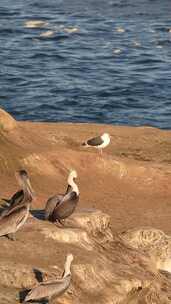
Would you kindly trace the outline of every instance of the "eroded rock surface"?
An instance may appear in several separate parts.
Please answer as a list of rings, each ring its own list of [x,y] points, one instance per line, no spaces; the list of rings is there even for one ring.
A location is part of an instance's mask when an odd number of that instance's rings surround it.
[[[168,237],[161,231],[154,230],[145,231],[140,229],[131,233],[130,231],[126,232],[122,235],[117,235],[113,236],[109,227],[109,216],[98,210],[82,210],[74,214],[71,218],[66,221],[65,227],[59,228],[53,224],[31,216],[28,221],[23,230],[17,234],[17,241],[13,242],[5,238],[1,238],[1,253],[5,252],[0,263],[0,286],[10,289],[15,290],[13,299],[18,303],[16,297],[17,291],[20,294],[24,288],[30,288],[38,284],[38,280],[54,279],[56,277],[60,277],[63,269],[63,264],[66,252],[71,251],[74,255],[74,260],[72,268],[73,277],[71,287],[66,294],[54,303],[98,303],[118,304],[127,303],[141,303],[142,298],[145,303],[170,303],[171,285],[171,281],[163,274],[159,273],[157,265],[151,254],[150,247],[145,247],[150,241],[145,241],[147,233],[151,238],[151,247],[155,247],[158,242],[163,239]],[[14,260],[7,261],[10,249],[13,248]],[[26,255],[31,259],[25,264],[21,257]],[[60,259],[53,259],[58,251]],[[61,254],[61,249],[64,249],[65,254]],[[143,242],[142,234],[144,238]]]
[[[170,224],[171,208],[170,200],[171,194],[171,153],[170,132],[151,128],[138,128],[77,124],[48,124],[25,122],[16,122],[7,115],[3,113],[8,118],[6,124],[8,132],[0,132],[0,196],[7,198],[19,189],[14,176],[15,169],[25,168],[28,172],[37,197],[32,207],[34,209],[27,223],[22,230],[17,232],[17,241],[13,242],[4,237],[0,237],[0,304],[19,303],[23,297],[22,293],[24,288],[30,288],[37,284],[38,280],[49,280],[61,275],[66,254],[72,252],[74,256],[72,270],[73,276],[71,285],[67,293],[54,303],[69,304],[161,304],[171,303],[171,286],[170,261],[170,242],[171,228]],[[45,222],[42,216],[36,216],[45,205],[48,198],[54,194],[65,193],[68,172],[72,167],[78,171],[78,183],[80,191],[80,199],[77,211],[67,220],[64,228],[60,228],[49,222]],[[102,134],[104,130],[112,135],[111,143],[104,151],[102,156],[93,149],[86,150],[81,147],[81,143],[87,138]]]
[[[127,244],[133,247],[149,254],[153,260],[156,265],[157,269],[159,269],[167,271],[171,273],[171,237],[167,235],[162,231],[158,229],[155,229],[151,227],[143,227],[141,228],[134,228],[120,234],[121,239]]]
[[[67,243],[73,244],[84,247],[87,250],[91,250],[96,242],[100,242],[105,243],[113,240],[113,236],[109,226],[110,220],[110,216],[104,213],[99,210],[85,209],[75,212],[72,216],[65,220],[65,229],[54,227],[50,229],[48,228],[43,228],[42,233],[47,237],[49,237],[55,240]]]
[[[16,120],[9,114],[5,111],[2,109],[0,109],[0,131],[10,131],[14,129],[15,127],[16,129],[17,124]]]
[[[39,229],[40,233],[41,233],[47,238],[49,238],[61,243],[72,244],[76,246],[84,248],[86,250],[91,250],[95,247],[98,242],[103,244],[107,242],[111,242],[113,239],[113,237],[110,226],[110,217],[106,214],[99,210],[93,209],[80,209],[71,215],[69,218],[65,219],[64,226],[60,226],[58,223],[52,225],[51,223],[47,222],[43,222],[37,221],[37,219],[33,217],[29,221],[26,226],[32,225],[32,229]],[[37,217],[44,219],[43,212],[37,212]]]

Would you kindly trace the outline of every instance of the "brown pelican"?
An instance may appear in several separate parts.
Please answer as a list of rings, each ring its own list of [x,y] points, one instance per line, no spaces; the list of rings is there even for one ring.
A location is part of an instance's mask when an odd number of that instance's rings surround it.
[[[25,170],[20,170],[18,173],[19,182],[21,183],[23,190],[23,200],[17,204],[13,203],[13,205],[3,211],[3,213],[0,218],[0,236],[4,236],[5,235],[12,239],[15,239],[15,234],[21,226],[23,226],[27,219],[28,218],[30,206],[34,195],[34,193],[30,184],[27,173]]]
[[[108,133],[104,133],[103,135],[92,138],[83,143],[82,146],[89,147],[93,147],[99,149],[102,155],[102,149],[109,145],[110,141],[110,135]]]
[[[48,303],[50,303],[51,299],[55,298],[63,294],[68,288],[70,284],[71,280],[71,269],[70,271],[72,260],[73,262],[73,256],[72,254],[68,254],[66,258],[65,266],[64,267],[64,271],[61,279],[56,280],[52,281],[41,282],[38,286],[32,289],[31,290],[27,295],[25,298],[24,303],[29,302],[27,301],[42,300],[48,300]]]
[[[27,173],[26,170],[20,170],[15,173],[16,178],[18,182],[21,187],[21,190],[17,191],[11,198],[8,202],[8,204],[9,206],[2,211],[0,215],[0,218],[8,214],[9,211],[13,208],[19,205],[22,205],[25,201],[29,200],[30,202],[34,199],[35,195],[33,190]]]
[[[70,216],[74,211],[76,207],[79,200],[79,191],[78,187],[73,179],[77,178],[77,172],[74,170],[72,170],[69,175],[68,178],[68,185],[66,193],[63,195],[56,195],[48,199],[45,209],[45,219],[47,219],[54,222],[57,221],[61,223],[62,224],[61,220],[62,220]]]
[[[24,196],[23,190],[20,190],[15,193],[14,194],[10,199],[7,199],[3,198],[2,200],[6,202],[7,204],[5,205],[9,206],[12,206],[14,203],[15,201],[15,204],[21,203],[19,202],[22,201]]]

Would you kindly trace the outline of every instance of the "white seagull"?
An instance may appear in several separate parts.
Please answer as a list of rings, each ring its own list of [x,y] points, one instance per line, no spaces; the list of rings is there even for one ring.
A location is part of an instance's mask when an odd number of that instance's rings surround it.
[[[102,155],[102,149],[108,146],[110,142],[110,135],[108,133],[104,133],[103,135],[92,138],[83,143],[82,146],[89,147],[93,147],[99,149]]]

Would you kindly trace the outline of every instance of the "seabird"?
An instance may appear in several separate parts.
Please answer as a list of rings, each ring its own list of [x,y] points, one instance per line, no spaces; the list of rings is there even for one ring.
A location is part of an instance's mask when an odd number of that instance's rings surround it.
[[[30,184],[27,173],[25,170],[20,170],[18,173],[18,177],[20,182],[21,182],[23,190],[23,200],[16,204],[14,202],[13,205],[3,211],[3,213],[0,218],[0,236],[7,236],[11,239],[15,240],[15,233],[23,226],[27,219],[28,218],[30,206],[33,199],[34,193]]]
[[[89,147],[93,147],[99,149],[102,155],[102,149],[109,145],[110,141],[110,135],[108,133],[104,133],[103,135],[92,138],[83,143],[82,146]]]
[[[61,295],[67,290],[70,284],[71,280],[71,264],[73,260],[73,256],[72,254],[68,254],[66,258],[65,266],[64,267],[64,271],[61,279],[57,279],[53,281],[49,281],[38,283],[40,284],[36,287],[30,290],[30,291],[25,298],[24,303],[31,301],[44,300],[48,301],[49,304],[51,300],[53,297],[53,299],[60,296]]]
[[[23,226],[27,219],[29,214],[30,203],[28,200],[28,202],[20,206],[20,205],[15,207],[11,210],[8,212],[9,213],[1,218],[0,219],[0,236],[8,236],[10,239],[15,240],[15,234],[19,229],[19,228]]]
[[[68,186],[65,194],[63,195],[56,195],[48,199],[45,209],[45,219],[49,220],[53,222],[58,222],[62,224],[62,220],[70,216],[74,211],[76,207],[79,200],[79,190],[77,185],[74,180],[77,176],[77,172],[74,170],[72,170],[69,175],[68,178]]]
[[[8,214],[9,211],[13,208],[19,205],[22,205],[25,201],[29,200],[30,202],[34,199],[35,195],[35,194],[30,183],[30,182],[27,171],[25,170],[20,170],[15,173],[16,178],[18,182],[21,187],[21,189],[14,194],[7,202],[8,202],[8,207],[3,210],[0,215],[0,218]]]

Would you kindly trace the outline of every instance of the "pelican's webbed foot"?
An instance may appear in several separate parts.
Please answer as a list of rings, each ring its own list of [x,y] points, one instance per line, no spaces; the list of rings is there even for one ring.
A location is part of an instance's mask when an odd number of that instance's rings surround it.
[[[64,220],[60,219],[55,219],[57,220],[53,223],[58,227],[60,228],[64,227],[65,220],[63,219]]]
[[[65,220],[63,219],[58,219],[58,222],[63,226],[64,226]]]

